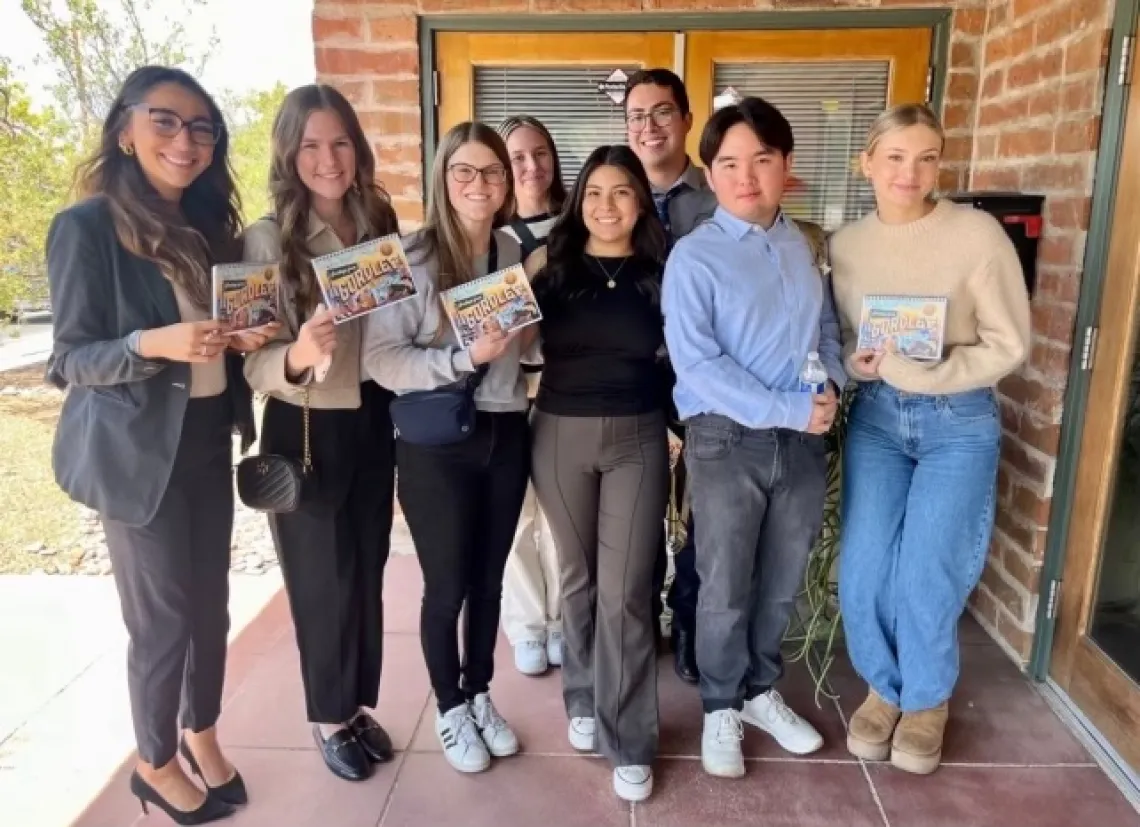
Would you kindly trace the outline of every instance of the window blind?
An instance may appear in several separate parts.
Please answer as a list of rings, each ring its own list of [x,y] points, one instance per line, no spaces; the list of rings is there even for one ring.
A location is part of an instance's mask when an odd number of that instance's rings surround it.
[[[597,88],[618,67],[629,76],[640,69],[636,65],[611,66],[516,67],[474,66],[474,113],[476,119],[495,128],[506,116],[529,115],[538,119],[548,128],[555,139],[567,188],[572,186],[587,156],[599,145],[627,143],[623,107]]]
[[[764,98],[782,111],[792,125],[795,142],[795,162],[792,172],[797,180],[783,202],[789,214],[818,223],[830,231],[869,212],[874,206],[872,190],[858,169],[858,156],[870,124],[886,107],[890,69],[888,61],[807,61],[803,62],[764,62],[716,64],[714,74],[714,95],[722,95],[729,87],[742,97],[755,96]]]

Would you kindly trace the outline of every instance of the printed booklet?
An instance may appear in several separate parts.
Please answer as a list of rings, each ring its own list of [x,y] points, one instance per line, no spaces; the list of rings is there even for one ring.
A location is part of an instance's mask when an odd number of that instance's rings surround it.
[[[858,336],[857,349],[882,351],[887,341],[893,341],[899,354],[920,361],[939,361],[942,357],[947,301],[946,297],[929,296],[867,295],[863,299]]]
[[[522,264],[517,264],[443,292],[441,296],[444,308],[462,348],[467,347],[483,334],[498,331],[509,333],[540,321],[542,316]]]
[[[213,266],[212,271],[213,301],[213,318],[226,324],[233,333],[257,328],[281,319],[280,280],[278,264],[273,263],[235,263]]]
[[[334,311],[338,324],[411,298],[417,293],[402,243],[398,235],[392,234],[313,259],[312,265],[327,307]]]

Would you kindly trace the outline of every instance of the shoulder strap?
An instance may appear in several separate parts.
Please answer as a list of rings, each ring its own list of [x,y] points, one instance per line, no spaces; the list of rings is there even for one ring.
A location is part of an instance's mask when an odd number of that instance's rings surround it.
[[[514,218],[508,225],[515,233],[519,239],[522,251],[521,260],[525,261],[529,256],[532,253],[542,245],[535,236],[526,221],[520,218]]]

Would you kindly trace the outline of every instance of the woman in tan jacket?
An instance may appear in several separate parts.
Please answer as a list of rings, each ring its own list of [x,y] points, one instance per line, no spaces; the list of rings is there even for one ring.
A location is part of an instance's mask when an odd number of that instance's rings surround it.
[[[349,781],[369,777],[372,763],[390,760],[393,751],[388,735],[366,711],[376,706],[381,669],[383,621],[382,585],[393,512],[394,472],[393,428],[388,410],[391,394],[360,372],[361,318],[336,325],[331,312],[320,307],[321,294],[310,263],[313,257],[398,231],[397,219],[385,193],[374,182],[374,155],[349,102],[332,87],[310,84],[288,94],[274,123],[270,181],[275,213],[251,226],[244,237],[247,261],[280,261],[287,323],[275,341],[247,359],[245,373],[253,389],[269,395],[263,419],[261,450],[301,459],[308,432],[316,483],[296,511],[269,515],[296,631],[307,710],[315,739],[331,772]]]

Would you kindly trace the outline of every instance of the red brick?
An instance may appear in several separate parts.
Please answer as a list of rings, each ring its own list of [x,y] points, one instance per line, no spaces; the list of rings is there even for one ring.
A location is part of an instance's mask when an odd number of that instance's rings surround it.
[[[1032,347],[1028,364],[1047,378],[1064,381],[1067,377],[1069,362],[1069,351],[1065,348],[1051,344],[1046,340],[1035,343]]]
[[[332,18],[314,15],[312,21],[312,32],[314,44],[322,44],[327,42],[346,43],[359,43],[364,37],[364,23],[360,17]]]
[[[1046,4],[1039,0],[1010,0],[1010,13],[1014,20],[1018,20],[1023,18],[1032,16],[1042,8]]]
[[[1006,461],[1017,471],[1033,482],[1045,485],[1050,469],[1048,464],[1034,453],[1030,453],[1017,439],[1006,439],[1002,441],[1001,456]],[[1010,528],[1007,533],[1012,532],[1014,528]],[[1003,525],[1003,530],[1007,529]]]
[[[1060,432],[1060,425],[1045,422],[1031,414],[1021,417],[1018,439],[1030,446],[1049,456],[1056,456],[1059,450]]]
[[[997,633],[1017,654],[1019,659],[1017,665],[1024,667],[1028,660],[1032,647],[1033,636],[1000,608],[997,613]],[[1023,622],[1029,623],[1033,620],[1027,616]]]
[[[1074,265],[1075,247],[1074,240],[1071,235],[1054,232],[1046,234],[1040,243],[1038,257],[1039,263],[1058,265]]]
[[[1107,32],[1102,30],[1096,30],[1070,43],[1065,48],[1064,71],[1067,76],[1100,70],[1107,62],[1109,41]]]
[[[969,128],[971,126],[970,122],[973,116],[973,107],[970,102],[944,102],[942,117],[943,126],[947,131],[951,131]]]
[[[1060,104],[1061,93],[1058,87],[1050,86],[1031,93],[1029,99],[1029,117],[1035,117],[1045,115],[1054,116]]]
[[[983,622],[987,623],[996,630],[998,609],[997,602],[983,584],[979,584],[970,597],[969,602]]]
[[[1007,506],[998,510],[995,516],[995,527],[1000,530],[1002,536],[999,540],[1000,543],[1026,549],[1031,548],[1033,541],[1033,529],[1015,518],[1012,512],[1011,506]]]
[[[378,168],[398,166],[400,167],[421,166],[423,161],[421,148],[420,144],[401,143],[388,145],[374,145],[374,151]]]
[[[1057,302],[1075,304],[1079,298],[1080,280],[1073,273],[1071,268],[1058,268],[1038,264],[1036,291],[1041,298]]]
[[[416,73],[419,66],[419,53],[417,49],[404,49],[377,52],[354,49],[316,46],[316,68],[318,73],[333,75],[360,75]]]
[[[1003,578],[992,565],[992,560],[986,567],[981,580],[1000,605],[1012,614],[1016,618],[1022,618],[1026,610],[1028,595]]]
[[[953,27],[955,31],[975,36],[984,34],[986,29],[986,9],[957,9],[953,15]]]
[[[1072,34],[1072,8],[1065,2],[1058,8],[1037,19],[1034,24],[1035,42],[1037,46],[1049,45]]]
[[[756,4],[751,0],[702,0],[699,8],[703,10],[751,10],[756,8]],[[644,0],[644,10],[693,11],[699,7],[693,5],[695,0]]]
[[[1070,338],[1074,322],[1074,308],[1070,305],[1057,304],[1038,299],[1034,301],[1031,307],[1032,331],[1040,336],[1053,341],[1064,342]]]
[[[1005,70],[1000,68],[988,73],[984,76],[981,93],[983,99],[992,99],[997,97],[1002,93],[1005,88]]]
[[[1107,0],[1070,0],[1073,14],[1073,29],[1077,30],[1099,24],[1102,29],[1108,29],[1110,20],[1110,13],[1115,4]]]
[[[1000,392],[1014,402],[1028,410],[1041,415],[1051,420],[1060,409],[1062,398],[1061,390],[1056,387],[1049,387],[1035,379],[1029,379],[1019,373],[1015,373],[1002,380],[999,384]],[[1034,473],[1031,465],[1020,469],[1027,474]],[[1024,430],[1025,424],[1023,420],[1019,427]]]
[[[971,100],[976,99],[979,85],[977,72],[972,71],[952,71],[949,75],[946,93],[949,98],[960,100]]]
[[[1010,66],[1007,76],[1008,86],[1012,89],[1017,89],[1060,77],[1063,68],[1064,54],[1061,49],[1054,49],[1043,54],[1031,54],[1016,61]]]
[[[1018,27],[1007,33],[995,37],[985,46],[984,61],[986,65],[1001,61],[1019,57],[1032,51],[1034,40],[1034,33],[1032,24],[1027,24]]]
[[[374,104],[379,106],[392,105],[415,105],[420,103],[420,86],[418,80],[406,78],[382,78],[374,76],[371,83],[372,93],[371,98]]]
[[[416,222],[422,222],[424,219],[424,211],[422,199],[416,199],[393,196],[392,203],[398,216],[403,221]]]
[[[385,188],[393,198],[402,197],[414,198],[422,196],[422,176],[418,171],[413,174],[399,173],[388,170],[378,171],[377,177],[383,182]]]
[[[993,32],[1006,25],[1009,20],[1009,3],[999,0],[990,5],[987,12],[987,20],[986,31]]]
[[[1012,435],[1016,435],[1020,427],[1021,414],[1018,406],[1004,396],[999,390],[998,394],[1001,423],[1003,431]],[[999,470],[999,482],[1002,477],[1003,472]]]
[[[982,169],[974,169],[971,187],[980,190],[1017,190],[1021,187],[1019,170],[1007,166]]]
[[[999,135],[997,154],[1003,158],[1024,158],[1050,154],[1053,146],[1054,136],[1052,130],[1040,129],[1022,129],[1022,130],[1003,132]]]
[[[1080,119],[1065,121],[1057,125],[1055,149],[1055,153],[1071,153],[1092,151],[1097,148],[1099,139],[1100,121],[1099,117],[1089,117]]]
[[[1052,198],[1046,201],[1046,215],[1049,225],[1062,229],[1076,229],[1087,230],[1089,217],[1091,209],[1091,198],[1082,196],[1073,198]]]
[[[952,69],[975,69],[977,66],[978,48],[974,43],[958,40],[951,43],[950,65]]]
[[[939,170],[938,187],[940,191],[947,192],[951,192],[960,191],[966,188],[965,183],[967,179],[967,170],[950,166],[944,166]]]
[[[346,97],[355,108],[359,109],[367,107],[370,102],[370,98],[369,94],[371,85],[368,81],[337,81],[331,84]]]
[[[416,47],[417,41],[417,19],[413,16],[390,16],[388,17],[372,18],[367,21],[367,27],[369,38],[372,42],[389,43],[401,43]]]
[[[978,120],[978,126],[982,128],[993,126],[1003,126],[1027,116],[1029,109],[1029,99],[1026,95],[1006,101],[984,104],[981,108]]]
[[[1088,77],[1067,82],[1063,85],[1061,94],[1064,111],[1068,113],[1086,112],[1094,109],[1097,97],[1098,87],[1095,78]]]
[[[1039,591],[1040,581],[1041,564],[1023,552],[1007,546],[1001,554],[1001,563],[1006,572],[1016,581],[1026,588],[1029,593],[1035,594]],[[1045,501],[1046,512],[1048,512],[1049,501]]]
[[[1039,189],[1063,191],[1085,190],[1089,182],[1088,164],[1082,162],[1048,161],[1033,165],[1025,169],[1022,174],[1022,186],[1028,189]]]
[[[594,11],[618,12],[625,11],[642,11],[642,5],[641,0],[532,0],[532,12],[571,12]]]
[[[943,149],[942,158],[945,163],[969,162],[972,152],[973,146],[973,142],[969,136],[953,136],[946,138]]]
[[[974,157],[980,160],[991,160],[995,158],[997,154],[998,135],[982,135],[977,137],[974,149]]]
[[[476,3],[471,0],[420,0],[420,10],[426,13],[439,12],[461,12],[494,13],[506,11],[529,11],[529,0],[480,0]]]
[[[360,113],[363,129],[374,139],[383,136],[388,136],[401,134],[418,136],[421,130],[421,120],[418,112],[393,111],[366,111]]]

